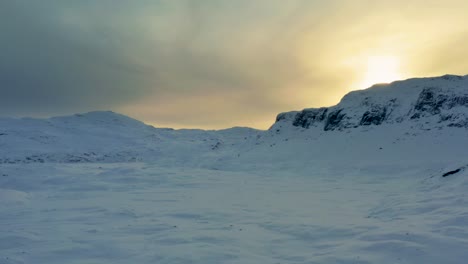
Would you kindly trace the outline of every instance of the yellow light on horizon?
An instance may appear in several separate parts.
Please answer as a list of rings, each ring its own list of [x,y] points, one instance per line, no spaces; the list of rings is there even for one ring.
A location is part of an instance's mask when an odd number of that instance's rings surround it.
[[[360,89],[364,89],[369,87],[375,84],[382,83],[389,83],[402,78],[400,71],[400,63],[397,57],[391,56],[372,56],[368,58],[366,72],[363,80],[359,86]]]

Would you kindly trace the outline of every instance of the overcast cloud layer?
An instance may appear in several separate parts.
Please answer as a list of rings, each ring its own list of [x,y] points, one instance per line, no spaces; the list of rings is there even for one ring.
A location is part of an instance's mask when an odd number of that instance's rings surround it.
[[[364,75],[366,57],[376,55],[390,55],[400,58],[404,77],[468,73],[468,21],[466,17],[468,2],[460,0],[394,1],[348,0],[317,1],[309,0],[245,0],[151,1],[85,0],[81,1],[51,0],[31,1],[0,1],[0,112],[2,116],[47,116],[108,109],[126,114],[157,126],[219,128],[237,125],[267,128],[278,112],[334,104],[346,93],[355,88]]]

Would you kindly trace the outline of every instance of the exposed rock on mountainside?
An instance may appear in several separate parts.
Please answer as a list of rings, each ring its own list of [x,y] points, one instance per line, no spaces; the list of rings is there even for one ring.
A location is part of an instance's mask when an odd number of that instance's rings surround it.
[[[413,122],[425,127],[429,126],[438,127],[444,126],[461,127],[468,128],[468,76],[445,75],[441,77],[429,78],[419,78],[396,82],[389,84],[379,84],[365,90],[351,92],[344,97],[338,105],[326,108],[313,108],[279,114],[272,128],[277,129],[280,125],[284,128],[287,123],[295,127],[310,128],[319,128],[327,131],[354,128],[361,126],[380,125],[384,123],[390,123]]]

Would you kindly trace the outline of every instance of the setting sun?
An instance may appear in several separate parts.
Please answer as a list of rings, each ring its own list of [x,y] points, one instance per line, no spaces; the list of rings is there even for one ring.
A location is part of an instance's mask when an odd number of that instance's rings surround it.
[[[359,88],[363,89],[371,86],[378,83],[388,83],[397,80],[401,79],[400,64],[398,58],[391,56],[373,56],[368,58],[367,63],[367,67],[365,75],[363,80],[361,83]]]

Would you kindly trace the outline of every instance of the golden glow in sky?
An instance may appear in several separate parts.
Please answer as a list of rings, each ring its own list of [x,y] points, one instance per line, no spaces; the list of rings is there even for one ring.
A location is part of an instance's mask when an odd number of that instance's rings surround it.
[[[367,67],[364,78],[358,87],[362,89],[370,87],[374,84],[383,83],[389,83],[402,78],[402,74],[400,72],[400,62],[398,58],[393,56],[372,56],[367,59]]]
[[[310,1],[297,0],[215,1],[200,1],[188,7],[178,1],[166,1],[173,6],[166,13],[148,18],[143,25],[149,25],[150,46],[137,48],[144,52],[140,58],[147,65],[156,65],[150,79],[155,80],[153,94],[148,93],[141,99],[125,106],[122,111],[157,126],[203,128],[223,128],[235,126],[248,126],[265,129],[273,123],[277,114],[281,112],[314,107],[332,106],[339,102],[344,95],[353,90],[368,88],[375,84],[417,77],[437,76],[447,74],[468,74],[468,50],[464,44],[468,42],[468,26],[466,13],[468,1],[464,0],[405,0],[383,1],[361,0],[326,0]]]
[[[0,1],[1,20],[6,22],[0,24],[0,77],[1,81],[0,114],[8,116],[53,116],[98,110],[112,110],[161,127],[218,129],[236,126],[247,126],[266,129],[274,122],[277,114],[281,112],[334,105],[351,90],[364,89],[378,83],[385,83],[416,77],[440,76],[446,74],[468,75],[468,37],[467,0],[313,0],[266,0],[244,1],[219,0],[177,1],[158,0],[148,1]]]

